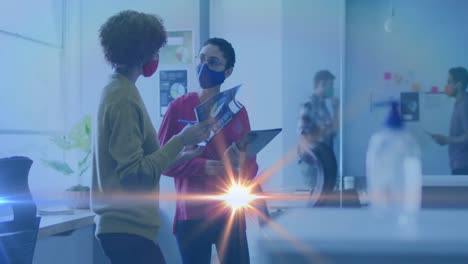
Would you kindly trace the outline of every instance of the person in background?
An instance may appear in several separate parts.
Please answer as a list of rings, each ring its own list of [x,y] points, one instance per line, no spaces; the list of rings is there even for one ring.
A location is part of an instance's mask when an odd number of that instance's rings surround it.
[[[216,245],[220,262],[224,264],[233,263],[250,263],[246,232],[245,216],[242,209],[236,209],[232,226],[228,224],[232,209],[226,207],[223,202],[215,201],[200,201],[177,200],[174,229],[183,263],[210,264],[212,244]],[[238,175],[243,181],[248,182],[256,175],[258,168],[255,158],[245,159],[243,154],[234,146],[250,131],[249,117],[244,106],[225,127],[207,144],[203,154],[168,171],[165,175],[173,177],[178,195],[223,194],[224,188],[230,184],[227,174],[231,171],[239,171]],[[226,40],[219,38],[211,38],[204,43],[199,52],[197,63],[197,71],[200,88],[199,93],[189,93],[177,99],[170,104],[162,122],[159,132],[159,138],[162,145],[169,144],[171,138],[182,130],[183,126],[177,119],[196,120],[194,108],[220,92],[221,85],[233,72],[235,61],[235,53],[231,44]],[[225,244],[222,237],[226,237]]]
[[[335,77],[329,70],[321,70],[316,73],[314,77],[314,90],[312,95],[309,100],[302,105],[298,125],[298,132],[300,135],[300,142],[299,147],[301,152],[308,151],[311,145],[321,142],[333,149],[333,142],[338,130],[339,120],[339,101],[334,95],[334,83]],[[331,108],[330,110],[326,103],[327,99],[329,99],[331,103]]]
[[[314,77],[314,90],[312,96],[301,107],[298,125],[299,140],[298,153],[299,157],[298,164],[299,168],[307,186],[310,190],[312,194],[308,206],[318,206],[323,199],[322,194],[324,195],[332,192],[337,183],[337,170],[338,168],[336,156],[333,149],[333,144],[337,131],[339,123],[339,100],[334,95],[334,83],[335,77],[329,70],[321,70],[316,73]],[[319,167],[322,169],[322,173],[315,173]]]
[[[448,144],[450,167],[453,175],[468,175],[468,97],[466,91],[468,84],[468,71],[462,67],[456,67],[449,70],[447,84],[445,88],[445,93],[449,96],[455,99],[454,106],[451,118],[449,136],[437,134],[430,134],[433,140],[438,144],[443,146]]]
[[[132,11],[122,11],[108,19],[101,27],[99,35],[105,58],[114,69],[114,73],[102,91],[97,116],[93,150],[92,195],[92,209],[96,214],[96,235],[105,254],[113,264],[124,263],[166,263],[156,240],[159,226],[159,213],[158,196],[160,175],[172,166],[201,154],[201,149],[185,148],[196,144],[204,140],[209,136],[210,126],[209,122],[183,128],[166,141],[164,147],[160,147],[155,129],[138,90],[135,84],[140,76],[151,77],[157,69],[159,59],[158,51],[166,42],[166,32],[161,20],[158,16]]]

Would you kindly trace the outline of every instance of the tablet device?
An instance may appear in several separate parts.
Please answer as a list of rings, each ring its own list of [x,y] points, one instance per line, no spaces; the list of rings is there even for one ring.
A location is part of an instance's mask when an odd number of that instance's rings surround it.
[[[251,131],[246,134],[241,140],[241,141],[237,143],[237,146],[240,151],[246,152],[246,156],[249,158],[254,156],[258,153],[270,142],[282,131],[282,128],[275,128],[277,129],[257,130]]]

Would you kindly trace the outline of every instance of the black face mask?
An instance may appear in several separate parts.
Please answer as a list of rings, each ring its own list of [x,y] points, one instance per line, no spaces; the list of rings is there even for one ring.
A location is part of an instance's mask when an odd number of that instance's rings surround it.
[[[225,72],[223,71],[215,71],[210,69],[206,63],[201,64],[203,65],[198,65],[197,68],[199,84],[200,84],[201,88],[206,89],[210,88],[215,87],[221,84],[225,81]]]

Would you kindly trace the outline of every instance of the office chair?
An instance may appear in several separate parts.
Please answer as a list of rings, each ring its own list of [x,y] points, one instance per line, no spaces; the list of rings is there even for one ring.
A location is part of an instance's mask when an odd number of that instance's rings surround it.
[[[33,162],[32,160],[26,157],[12,157],[0,159],[0,198],[2,203],[11,206],[13,213],[13,220],[0,222],[0,263],[15,264],[28,264],[32,263],[40,221],[40,217],[37,216],[37,209],[29,189],[28,182],[29,171]]]

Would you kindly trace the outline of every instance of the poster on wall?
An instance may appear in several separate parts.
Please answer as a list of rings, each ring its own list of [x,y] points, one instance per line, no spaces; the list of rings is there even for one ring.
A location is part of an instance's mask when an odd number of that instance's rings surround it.
[[[417,92],[402,92],[400,96],[401,108],[401,113],[404,120],[408,122],[415,122],[419,121],[419,111],[420,107],[419,102],[419,93]]]
[[[187,93],[187,70],[164,70],[160,72],[160,114],[162,118],[164,116],[170,103],[177,98]]]
[[[167,42],[165,46],[160,50],[159,54],[161,63],[169,65],[186,64],[191,64],[193,61],[193,46],[192,31],[167,31]]]

